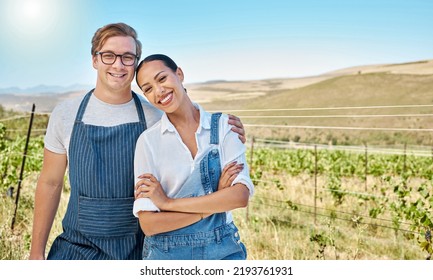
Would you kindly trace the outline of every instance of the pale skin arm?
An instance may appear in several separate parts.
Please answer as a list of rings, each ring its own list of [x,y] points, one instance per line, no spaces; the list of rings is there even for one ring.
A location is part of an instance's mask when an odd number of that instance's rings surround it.
[[[148,236],[178,229],[192,224],[199,221],[203,218],[209,217],[212,213],[205,213],[201,212],[197,213],[165,212],[156,212],[142,211],[138,213],[140,226],[144,233]],[[225,167],[220,178],[218,190],[221,190],[230,186],[234,179],[239,173],[239,171],[242,167],[234,163]],[[143,197],[136,191],[136,198]],[[137,185],[141,182],[139,181]]]
[[[66,154],[56,154],[44,148],[44,157],[42,169],[36,186],[33,227],[31,247],[29,259],[32,260],[41,260],[45,259],[45,249],[51,228],[59,205],[67,164],[67,159]]]

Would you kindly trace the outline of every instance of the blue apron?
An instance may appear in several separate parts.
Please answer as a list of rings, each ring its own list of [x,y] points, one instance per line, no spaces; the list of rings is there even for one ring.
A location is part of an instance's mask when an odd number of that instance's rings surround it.
[[[136,94],[132,92],[140,122],[122,124],[111,127],[95,126],[82,123],[82,119],[93,90],[85,96],[81,103],[76,117],[71,137],[69,151],[69,176],[71,188],[71,193],[66,213],[62,222],[63,232],[55,240],[48,255],[47,259],[96,259],[100,260],[111,259],[141,259],[142,246],[144,237],[137,220],[132,213],[134,198],[134,153],[136,142],[139,136],[146,128],[146,121],[141,103]]]
[[[146,236],[143,247],[143,259],[150,260],[178,260],[182,259],[186,260],[197,259],[203,260],[236,259],[246,259],[246,249],[240,238],[237,227],[232,223],[226,224],[226,212],[214,214],[194,224],[172,231],[151,236]],[[213,147],[210,151],[200,162],[196,163],[194,170],[188,178],[174,198],[191,197],[195,197],[209,194],[213,192],[217,191],[221,170],[220,158],[218,150],[219,138],[219,134],[218,130],[221,113],[212,114],[210,143]]]

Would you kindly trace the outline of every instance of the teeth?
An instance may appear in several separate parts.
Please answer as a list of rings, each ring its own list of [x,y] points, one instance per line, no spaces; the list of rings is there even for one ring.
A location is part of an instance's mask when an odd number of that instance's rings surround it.
[[[171,94],[168,95],[163,99],[159,102],[164,103],[166,102],[171,98]]]
[[[116,74],[110,73],[110,75],[113,75],[111,76],[119,78],[125,75],[123,74]]]

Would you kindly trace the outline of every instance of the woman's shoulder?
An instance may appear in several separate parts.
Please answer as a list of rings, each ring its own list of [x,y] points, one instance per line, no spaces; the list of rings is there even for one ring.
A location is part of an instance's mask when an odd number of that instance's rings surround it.
[[[137,141],[144,142],[151,142],[155,143],[156,142],[152,142],[158,139],[155,139],[161,136],[161,119],[158,120],[158,121],[148,128],[142,132]]]
[[[206,110],[201,106],[199,104],[195,103],[194,106],[196,106],[204,116],[203,115],[202,121],[206,122],[210,125],[211,125],[213,116],[218,118],[220,126],[221,127],[225,127],[223,126],[228,125],[228,114],[227,114],[220,112],[210,112]],[[217,116],[220,115],[219,117]]]
[[[231,131],[232,125],[231,126],[228,122],[229,118],[228,114],[222,113],[220,113],[219,121],[220,133],[220,134],[225,135],[229,133]],[[219,113],[215,113],[213,114],[217,114]]]

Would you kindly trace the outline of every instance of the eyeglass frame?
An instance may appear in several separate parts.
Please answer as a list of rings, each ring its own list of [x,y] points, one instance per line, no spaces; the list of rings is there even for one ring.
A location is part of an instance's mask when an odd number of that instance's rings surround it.
[[[113,65],[116,61],[118,57],[120,57],[121,63],[125,66],[132,66],[136,63],[139,58],[137,55],[130,53],[118,54],[114,54],[116,53],[110,51],[102,52],[98,52],[100,51],[96,52],[95,51],[95,55],[101,55],[101,61],[106,65]],[[106,53],[112,54],[116,57],[112,63],[108,63],[104,62],[103,58],[102,58],[104,54],[108,54]],[[126,55],[131,55],[135,57],[135,58],[134,62],[130,65],[125,64],[123,60],[123,56]]]

